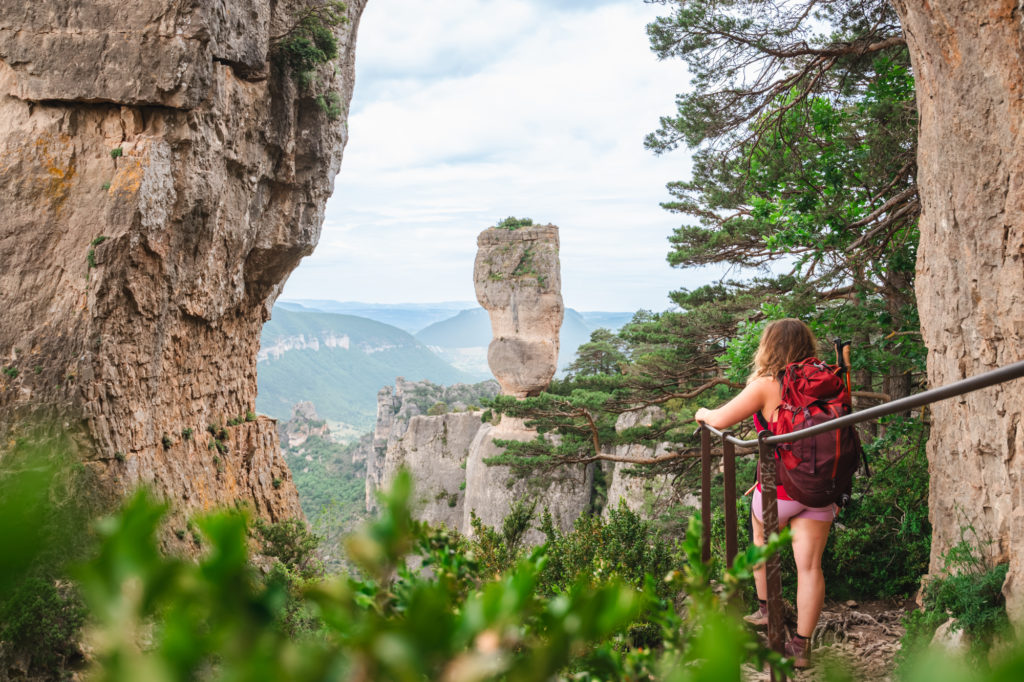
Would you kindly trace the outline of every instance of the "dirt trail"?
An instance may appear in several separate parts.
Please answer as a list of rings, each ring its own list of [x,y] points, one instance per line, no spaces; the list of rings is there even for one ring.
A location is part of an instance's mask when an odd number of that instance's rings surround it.
[[[827,604],[822,612],[813,640],[813,667],[797,673],[792,679],[801,682],[814,682],[825,679],[824,671],[834,666],[841,666],[852,674],[854,679],[887,682],[896,679],[893,673],[895,655],[899,649],[904,630],[901,622],[908,608],[914,608],[913,602],[905,603],[885,601],[859,604],[852,602]],[[768,672],[747,668],[744,678],[750,682],[759,682],[769,679]]]

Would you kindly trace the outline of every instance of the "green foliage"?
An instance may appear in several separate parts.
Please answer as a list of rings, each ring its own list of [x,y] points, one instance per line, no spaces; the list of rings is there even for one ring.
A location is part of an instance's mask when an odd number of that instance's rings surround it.
[[[272,51],[278,63],[284,67],[301,90],[312,92],[314,100],[320,110],[331,120],[337,119],[342,113],[341,96],[336,92],[315,92],[321,87],[317,75],[318,68],[339,58],[338,41],[334,31],[337,26],[347,23],[346,4],[335,0],[326,0],[305,9],[287,32],[272,41]]]
[[[194,431],[191,427],[187,427],[181,431],[181,436],[183,440],[188,441],[192,438]]]
[[[343,111],[342,99],[339,93],[333,91],[325,94],[318,94],[315,99],[318,108],[327,116],[329,120],[336,120],[342,115]]]
[[[38,673],[54,676],[74,659],[81,656],[78,644],[81,629],[85,621],[86,610],[74,586],[69,584],[56,584],[51,580],[32,577],[22,582],[10,597],[0,604],[0,641],[5,642],[30,659],[30,668]]]
[[[987,566],[981,555],[980,548],[966,538],[967,532],[973,532],[972,528],[962,529],[960,542],[949,549],[945,556],[943,573],[927,582],[924,589],[922,610],[909,613],[904,622],[906,633],[902,641],[901,667],[905,667],[915,654],[929,644],[937,628],[951,618],[955,619],[951,631],[963,630],[969,644],[969,657],[974,664],[984,668],[988,668],[988,654],[997,638],[1010,636],[1011,631],[1002,590],[1009,564]]]
[[[125,462],[126,458],[125,454],[121,451],[115,451],[114,456],[115,460],[121,463]]]
[[[427,411],[427,415],[432,416],[438,416],[446,414],[449,410],[448,406],[445,402],[439,401],[431,406]]]
[[[307,438],[300,448],[286,448],[284,454],[290,468],[304,514],[318,534],[324,538],[319,555],[329,570],[338,571],[347,568],[346,560],[337,551],[343,537],[354,531],[358,522],[366,516],[365,464],[353,462],[353,454],[361,447],[370,447],[367,439],[362,443],[338,444],[314,435]]]
[[[532,218],[518,218],[510,216],[498,222],[494,227],[511,231],[534,225]]]
[[[109,154],[111,158],[115,160],[123,155],[123,147],[118,147],[110,150]]]
[[[317,556],[316,551],[322,541],[320,537],[310,532],[302,519],[287,519],[283,521],[271,523],[258,519],[251,525],[260,544],[261,554],[277,559],[284,567],[305,579],[324,576],[324,566]]]
[[[36,427],[0,448],[0,572],[0,640],[6,643],[6,651],[27,660],[33,674],[56,678],[60,669],[79,657],[78,644],[84,614],[76,587],[62,579],[66,566],[84,557],[91,550],[92,536],[89,532],[89,521],[101,508],[101,489],[92,473],[78,462],[74,438],[43,427]]]
[[[621,374],[629,359],[626,353],[627,347],[625,341],[609,330],[604,328],[598,328],[591,333],[590,341],[578,347],[574,361],[565,370],[567,379],[571,379],[576,377],[600,374]]]
[[[175,443],[168,433],[163,433],[161,440],[162,447],[166,450],[170,449]]]
[[[272,485],[274,489],[278,489],[283,485],[283,481],[281,478],[275,477],[272,481]]]
[[[245,422],[254,422],[258,419],[256,413],[250,410],[246,412],[244,419]]]
[[[11,365],[12,366],[5,366],[2,371],[4,375],[12,379],[17,378],[19,374],[19,370],[15,366]]]
[[[101,185],[101,189],[104,191],[109,191],[111,184],[108,180],[107,182],[105,182]]]
[[[648,576],[664,576],[670,571],[674,563],[670,546],[658,535],[652,523],[645,521],[622,502],[619,508],[610,510],[607,523],[598,515],[582,515],[577,519],[571,532],[563,533],[556,528],[550,513],[543,513],[540,528],[546,537],[548,557],[540,578],[541,588],[551,593],[560,592],[575,582],[586,581],[596,584],[607,580],[613,576],[638,589],[643,589]],[[669,597],[670,584],[663,581],[655,584],[655,589],[659,597]]]

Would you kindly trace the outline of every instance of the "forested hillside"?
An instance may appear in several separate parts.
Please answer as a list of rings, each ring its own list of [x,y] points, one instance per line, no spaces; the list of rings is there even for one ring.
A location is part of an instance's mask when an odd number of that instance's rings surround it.
[[[288,310],[277,306],[263,329],[258,364],[258,382],[257,411],[279,419],[288,419],[293,404],[306,400],[313,402],[321,418],[344,423],[364,432],[371,427],[376,415],[376,394],[383,386],[392,384],[398,375],[412,381],[424,379],[444,384],[472,381],[473,377],[450,366],[409,334],[392,326],[357,316]]]

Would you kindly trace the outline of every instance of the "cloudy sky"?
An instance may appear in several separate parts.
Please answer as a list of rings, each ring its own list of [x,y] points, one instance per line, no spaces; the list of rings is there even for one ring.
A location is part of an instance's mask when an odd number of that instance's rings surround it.
[[[369,0],[358,34],[356,87],[349,120],[350,139],[327,212],[319,247],[292,275],[281,298],[325,298],[383,303],[473,300],[472,267],[477,233],[510,214],[560,226],[563,296],[567,305],[582,310],[666,309],[668,291],[709,281],[712,273],[682,272],[666,265],[667,237],[680,219],[659,208],[668,181],[689,177],[688,153],[681,150],[659,158],[644,149],[641,141],[673,107],[674,94],[685,87],[687,73],[680,62],[658,62],[648,47],[644,26],[664,7],[631,0]]]

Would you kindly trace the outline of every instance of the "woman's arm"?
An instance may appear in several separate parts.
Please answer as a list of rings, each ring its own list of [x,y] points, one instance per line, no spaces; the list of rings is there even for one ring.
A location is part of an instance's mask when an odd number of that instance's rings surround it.
[[[716,409],[700,408],[695,415],[696,421],[701,422],[720,430],[728,428],[740,422],[763,408],[766,404],[769,390],[778,390],[774,381],[771,377],[760,377],[749,384],[735,397],[724,405]]]

